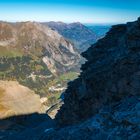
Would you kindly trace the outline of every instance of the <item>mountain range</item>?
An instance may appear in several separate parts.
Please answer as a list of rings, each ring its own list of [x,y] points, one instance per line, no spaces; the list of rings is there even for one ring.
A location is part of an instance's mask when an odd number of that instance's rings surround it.
[[[35,22],[31,22],[13,23],[15,24],[1,22],[0,25],[0,32],[1,30],[0,39],[1,55],[3,52],[1,51],[9,51],[10,54],[12,52],[16,55],[29,55],[33,57],[40,58],[42,59],[52,73],[54,73],[69,70],[77,64],[80,57],[78,53],[74,48],[71,43],[58,33],[48,27]],[[4,52],[4,53],[8,53],[8,52]]]
[[[43,25],[47,25],[48,26],[54,30],[58,31],[58,33],[59,33],[71,42],[72,42],[77,49],[81,52],[85,51],[89,46],[90,48],[90,45],[96,42],[98,38],[95,32],[86,26],[82,24],[79,22],[72,23],[68,24],[61,22],[52,22],[54,21],[50,22],[43,23]]]
[[[100,140],[136,140],[140,138],[140,77],[140,17],[138,20],[133,22],[129,22],[125,24],[121,24],[113,26],[104,38],[101,39],[96,43],[89,48],[89,49],[81,55],[87,59],[86,63],[82,65],[81,72],[78,78],[68,84],[68,88],[66,90],[64,94],[64,103],[61,107],[56,116],[54,120],[50,119],[46,113],[45,120],[43,115],[36,114],[32,114],[32,115],[15,117],[8,119],[4,120],[0,123],[6,128],[3,127],[0,132],[2,140],[12,140],[10,139],[19,140],[32,140],[30,139],[39,140]],[[8,125],[10,126],[3,125],[12,119],[13,125]],[[25,124],[24,127],[20,127],[22,123]],[[40,120],[44,120],[41,123]],[[33,120],[34,122],[30,121]]]
[[[106,60],[108,62],[114,54],[107,58],[103,58],[104,61],[98,60],[98,56],[105,55],[103,51],[109,44],[114,47],[114,45],[110,40],[110,33],[107,33],[107,35],[104,39],[100,39],[96,44],[91,46],[83,55],[87,60],[81,69],[82,71],[80,75],[80,66],[83,61],[83,59],[80,53],[87,49],[90,45],[94,43],[99,39],[94,32],[80,23],[67,24],[59,22],[40,23],[27,21],[29,22],[20,22],[14,23],[4,22],[0,22],[0,119],[0,139],[12,139],[17,140],[28,139],[33,139],[37,140],[42,139],[61,139],[69,139],[72,128],[61,129],[61,127],[65,127],[68,125],[75,125],[92,117],[94,111],[100,107],[96,102],[98,99],[98,95],[92,95],[94,90],[98,92],[98,89],[102,90],[104,83],[105,77],[100,74],[102,80],[98,79],[98,72],[96,68],[100,67],[100,63],[106,66],[106,63],[102,63]],[[113,42],[117,40],[114,32],[114,26],[111,35]],[[100,50],[96,52],[96,49],[104,44],[105,48]],[[76,130],[78,130],[78,134],[73,139],[79,139],[79,124]],[[122,30],[117,26],[116,28],[123,34]],[[101,70],[105,70],[104,69],[101,64]],[[101,85],[96,86],[99,81]],[[67,89],[67,83],[70,82]],[[75,78],[79,78],[72,82]],[[80,108],[84,108],[81,112]],[[50,116],[56,119],[51,119]]]
[[[14,23],[4,22],[0,22],[0,80],[3,80],[8,85],[7,81],[14,81],[19,82],[20,87],[22,85],[29,88],[34,92],[40,96],[40,101],[44,100],[43,104],[45,104],[47,109],[52,105],[58,102],[61,93],[66,87],[68,81],[74,79],[78,75],[80,68],[81,61],[81,57],[79,53],[72,43],[66,39],[56,31],[53,30],[49,27],[36,22],[32,22],[28,21],[29,22],[20,22]],[[14,89],[18,89],[18,85],[13,83]],[[6,86],[1,89],[6,91]]]
[[[80,70],[80,66],[85,60],[80,56],[80,52],[84,51],[89,47],[91,43],[95,42],[97,38],[94,32],[79,22],[75,23],[68,24],[61,22],[50,22],[46,23],[30,22],[31,21],[23,22],[15,22],[15,23],[0,21],[0,79],[8,85],[9,81],[13,81],[19,83],[17,84],[12,83],[15,90],[16,88],[18,93],[19,86],[23,86],[27,87],[25,91],[27,94],[29,87],[35,94],[39,94],[42,104],[46,106],[46,110],[50,107],[56,104],[57,109],[61,104],[61,94],[66,88],[68,82],[74,79],[79,76]],[[11,92],[2,92],[6,90],[6,86],[2,88],[1,95],[7,93],[7,98]],[[6,104],[2,107],[7,108],[8,104]],[[18,109],[14,110],[18,115]],[[49,112],[53,111],[51,107]],[[14,98],[11,99],[14,100]]]

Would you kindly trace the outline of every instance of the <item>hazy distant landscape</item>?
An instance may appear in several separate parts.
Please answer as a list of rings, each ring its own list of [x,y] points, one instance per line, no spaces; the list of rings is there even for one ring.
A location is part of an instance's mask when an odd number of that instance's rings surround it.
[[[97,25],[87,24],[89,25],[86,25],[89,29],[93,30],[97,36],[98,37],[100,38],[106,36],[104,35],[108,32],[112,25]]]

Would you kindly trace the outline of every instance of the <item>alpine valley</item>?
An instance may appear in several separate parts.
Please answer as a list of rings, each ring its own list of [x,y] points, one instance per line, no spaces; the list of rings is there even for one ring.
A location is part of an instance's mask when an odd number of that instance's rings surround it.
[[[0,139],[5,140],[139,140],[140,138],[140,18],[136,21],[112,26],[110,30],[105,37],[99,40],[86,51],[81,54],[88,60],[82,66],[80,75],[73,81],[69,82],[68,86],[63,95],[63,105],[61,106],[54,119],[52,119],[46,114],[41,114],[45,107],[40,104],[39,97],[30,89],[24,86],[19,85],[17,82],[5,81],[0,81],[0,100],[1,102],[0,109],[2,116],[6,115],[5,111],[8,111],[7,115],[13,114],[17,114],[17,110],[21,115],[14,115],[14,116],[0,121]],[[18,63],[20,70],[24,69],[28,75],[26,61],[30,67],[35,66],[34,75],[36,75],[41,72],[39,68],[43,65],[39,60],[40,57],[31,50],[32,45],[28,44],[26,49],[22,48],[21,54],[29,53],[30,59],[26,57],[17,63],[21,59],[14,59],[11,64],[10,68],[6,69],[7,73],[14,71]],[[69,54],[75,58],[80,59],[78,54],[70,44]],[[12,34],[8,34],[8,37],[2,42],[6,47],[10,47],[7,42],[14,42],[11,36]],[[55,67],[55,71],[51,71],[49,67],[47,66],[49,72],[56,76],[58,67]],[[6,65],[2,68],[7,68],[9,63],[8,59],[4,57],[2,63],[5,59]],[[64,69],[58,72],[68,71],[70,70],[64,64]],[[35,30],[31,30],[27,35],[33,34]],[[28,114],[23,115],[20,108]],[[56,59],[51,56],[50,58],[57,62]],[[3,79],[6,79],[7,75],[3,75]],[[62,43],[65,43],[65,39],[62,38]],[[18,79],[22,80],[24,75]],[[50,107],[53,111],[54,106]],[[43,55],[42,62],[44,57],[48,56]],[[27,24],[32,25],[32,23],[25,23]],[[30,81],[26,86],[30,85]],[[7,97],[9,101],[5,101]],[[28,109],[26,111],[23,106]],[[31,115],[28,111],[32,111]],[[37,30],[40,35],[41,37],[41,33]],[[73,62],[72,59],[68,60]],[[61,66],[65,62],[61,63]],[[16,77],[10,77],[14,79]],[[36,37],[34,37],[35,41]],[[34,62],[36,62],[34,66]],[[36,113],[32,112],[36,111]]]
[[[5,87],[0,84],[1,94],[2,101],[5,94],[5,90],[7,90],[8,83],[11,85],[8,81],[17,81],[21,85],[25,86],[31,89],[34,94],[38,94],[41,98],[41,102],[46,105],[46,109],[52,105],[58,102],[59,97],[61,92],[66,88],[67,81],[74,79],[78,75],[81,58],[78,52],[70,42],[57,32],[48,27],[36,22],[26,22],[14,23],[0,22],[0,79],[5,82]],[[11,83],[14,88],[14,92],[18,88],[18,84]],[[7,104],[3,106],[6,109]],[[25,93],[29,91],[25,89]],[[2,109],[2,105],[1,104],[1,111]],[[6,92],[7,94],[10,93]],[[9,100],[8,99],[3,100]]]
[[[33,109],[25,110],[21,112],[22,107],[16,108],[13,106],[17,103],[14,102],[19,102],[20,106],[27,106],[31,95],[34,101],[34,96],[38,95],[38,99],[40,100],[40,104],[43,108],[43,110],[41,106],[41,112],[45,112],[47,111],[50,116],[54,117],[59,107],[62,103],[61,93],[62,94],[66,88],[69,81],[73,80],[79,75],[80,71],[80,66],[85,60],[80,56],[80,52],[88,48],[91,42],[95,42],[97,39],[95,33],[87,27],[79,23],[66,24],[61,22],[40,23],[27,21],[28,22],[19,22],[13,23],[0,21],[0,26],[0,84],[0,98],[2,102],[0,104],[0,113],[5,114],[4,117],[13,116],[13,114],[19,115],[20,114],[32,113],[37,111],[39,107],[35,108],[36,104],[31,104]],[[22,95],[18,93],[20,90],[24,92]],[[80,46],[85,43],[87,48]],[[11,90],[13,90],[12,97],[11,96]],[[8,103],[9,99],[13,103]],[[27,100],[26,105],[24,100]],[[29,94],[29,97],[25,96]],[[4,116],[0,115],[0,118]]]

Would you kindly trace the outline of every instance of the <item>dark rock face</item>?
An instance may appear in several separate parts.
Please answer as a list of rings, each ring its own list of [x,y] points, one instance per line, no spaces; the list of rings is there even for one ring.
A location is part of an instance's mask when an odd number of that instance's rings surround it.
[[[55,124],[53,120],[46,114],[42,114],[34,113],[35,114],[30,114],[26,115],[18,116],[13,117],[1,120],[0,121],[0,140],[39,140],[39,139],[46,129],[49,129],[55,126]]]
[[[132,97],[132,96],[121,100],[120,102],[115,103],[111,105],[104,105],[104,107],[95,115],[86,121],[80,123],[72,126],[68,126],[60,129],[51,131],[44,135],[43,140],[49,140],[47,139],[54,140],[64,140],[62,139],[69,140],[77,140],[75,139],[82,140],[135,140],[140,138],[140,131],[139,127],[140,123],[139,110],[140,105],[139,101],[138,96]]]
[[[130,107],[126,104],[121,108],[125,109],[120,111],[118,109],[114,109],[113,106],[119,104],[124,100],[128,98],[135,98],[139,101],[140,91],[140,18],[135,22],[125,24],[113,26],[111,30],[107,34],[104,38],[100,40],[94,45],[82,54],[88,61],[82,66],[82,72],[79,78],[73,82],[70,83],[65,95],[64,103],[56,117],[59,124],[63,126],[78,123],[84,121],[96,114],[100,112],[101,108],[105,106],[111,107],[111,112],[108,112],[111,117],[113,116],[110,113],[116,114],[117,112],[121,114],[126,112],[130,109],[130,114],[125,114],[129,119],[131,112],[135,118],[136,117],[133,113]],[[135,102],[131,103],[135,105]],[[130,123],[127,118],[128,123]],[[118,123],[118,121],[115,122]]]

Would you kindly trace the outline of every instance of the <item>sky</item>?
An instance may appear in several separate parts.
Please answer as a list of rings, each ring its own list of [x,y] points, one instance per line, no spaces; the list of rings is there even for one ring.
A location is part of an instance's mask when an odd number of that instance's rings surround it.
[[[42,22],[51,21],[60,21],[69,23],[70,22],[80,22],[84,23],[103,24],[120,23],[124,23],[128,21],[132,21],[137,19],[140,15],[140,0],[0,0],[0,20],[16,22],[14,21],[38,21]]]

